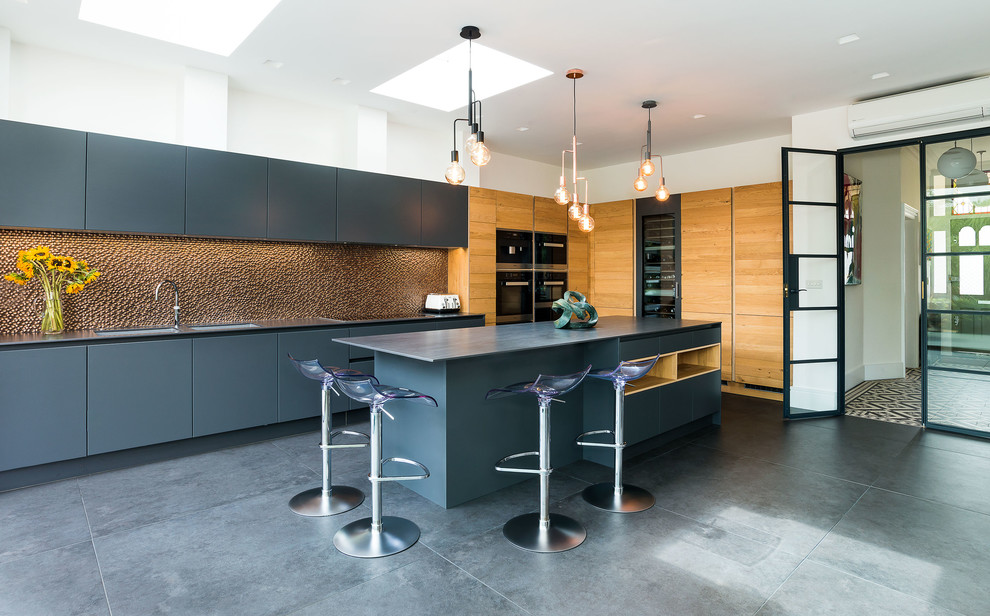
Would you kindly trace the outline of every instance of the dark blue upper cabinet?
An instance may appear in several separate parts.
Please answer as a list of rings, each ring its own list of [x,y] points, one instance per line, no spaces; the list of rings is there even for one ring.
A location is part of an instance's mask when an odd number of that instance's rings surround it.
[[[43,126],[0,120],[0,226],[70,229],[84,229],[86,166],[86,133]]]
[[[336,241],[336,196],[337,168],[331,167],[273,159],[269,159],[268,220],[267,237],[273,239],[320,241]]]
[[[452,186],[445,183],[422,181],[422,223],[420,244],[424,246],[453,247],[468,247],[468,186]]]
[[[186,147],[181,146],[89,133],[87,147],[86,196],[86,229],[95,230],[173,234],[184,234],[185,200]]]
[[[268,159],[241,154],[187,147],[186,184],[186,216],[185,233],[191,235],[262,238],[267,236]]]
[[[352,170],[339,169],[337,180],[337,241],[382,244],[407,245],[419,245],[421,238],[421,180]]]

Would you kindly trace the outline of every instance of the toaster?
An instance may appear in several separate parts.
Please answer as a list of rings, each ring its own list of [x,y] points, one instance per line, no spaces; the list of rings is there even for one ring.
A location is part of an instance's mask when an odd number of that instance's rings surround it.
[[[436,294],[432,293],[427,295],[424,310],[428,312],[446,313],[449,312],[459,312],[460,308],[459,296],[455,294]]]

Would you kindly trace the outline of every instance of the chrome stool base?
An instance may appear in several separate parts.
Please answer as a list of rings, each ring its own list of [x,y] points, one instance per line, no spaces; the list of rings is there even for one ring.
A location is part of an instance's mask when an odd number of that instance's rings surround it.
[[[655,505],[655,497],[645,489],[627,484],[622,484],[622,493],[617,495],[613,483],[600,483],[585,488],[582,495],[586,502],[600,509],[612,512],[625,513],[633,513],[647,510]]]
[[[319,487],[306,490],[296,495],[290,500],[289,505],[293,512],[303,516],[312,517],[318,517],[336,515],[349,511],[361,505],[365,498],[364,493],[353,487],[340,485],[342,486],[332,486],[328,492]]]
[[[372,532],[372,517],[363,518],[348,524],[337,531],[333,540],[336,549],[346,555],[359,558],[374,558],[388,556],[404,551],[416,543],[420,536],[420,529],[416,524],[404,518],[392,516],[382,516],[382,531]]]
[[[553,513],[549,514],[549,527],[542,531],[540,527],[540,515],[537,511],[515,517],[508,521],[503,528],[503,533],[506,539],[517,547],[530,551],[544,553],[551,553],[560,552],[572,549],[583,543],[587,536],[586,530],[579,522],[565,515]]]

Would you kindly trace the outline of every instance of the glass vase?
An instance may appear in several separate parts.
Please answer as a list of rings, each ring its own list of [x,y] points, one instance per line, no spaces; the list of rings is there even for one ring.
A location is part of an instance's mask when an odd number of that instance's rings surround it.
[[[64,328],[61,297],[61,293],[59,289],[45,289],[44,306],[42,315],[41,330],[41,334],[54,334],[61,333]]]

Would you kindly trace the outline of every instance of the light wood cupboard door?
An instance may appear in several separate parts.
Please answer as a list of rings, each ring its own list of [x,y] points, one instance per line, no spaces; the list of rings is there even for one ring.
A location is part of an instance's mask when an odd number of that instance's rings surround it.
[[[591,293],[589,273],[589,262],[590,254],[589,243],[589,234],[578,230],[576,222],[568,220],[568,247],[567,251],[568,265],[568,274],[567,289],[576,291],[590,297]]]
[[[693,313],[713,313],[729,315],[732,311],[732,188],[681,194],[681,280],[682,316]]]
[[[632,199],[592,205],[591,214],[597,224],[590,235],[592,258],[590,272],[591,292],[589,300],[596,308],[600,316],[635,316],[635,218],[635,203]]]
[[[542,197],[535,197],[534,202],[534,230],[538,232],[543,232],[560,234],[564,234],[568,233],[568,227],[567,206],[557,204],[553,199]]]
[[[782,316],[782,289],[783,283],[781,182],[733,188],[733,216],[735,259],[734,272],[735,314]]]
[[[469,235],[468,294],[470,298],[470,312],[475,313],[485,313],[486,325],[493,325],[495,321],[495,291],[496,287],[495,276],[495,239],[497,191],[471,187],[469,194]]]
[[[734,380],[738,382],[777,388],[783,388],[783,316],[740,315],[736,314],[733,323],[735,333],[734,348]]]
[[[496,191],[495,226],[499,229],[506,229],[528,231],[533,230],[534,196],[501,191]]]

